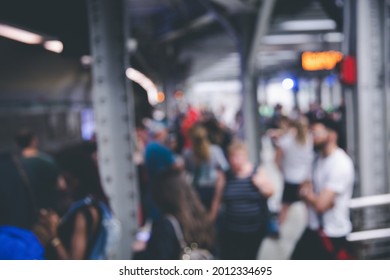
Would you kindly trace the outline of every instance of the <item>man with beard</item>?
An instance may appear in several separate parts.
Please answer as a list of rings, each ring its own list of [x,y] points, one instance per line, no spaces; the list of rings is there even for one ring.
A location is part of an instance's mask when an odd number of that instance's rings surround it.
[[[354,181],[354,167],[351,159],[337,144],[338,135],[339,128],[337,123],[330,119],[315,120],[311,128],[313,139],[314,148],[317,153],[313,164],[311,180],[302,184],[300,188],[300,195],[303,201],[307,203],[309,217],[308,226],[298,242],[293,252],[292,259],[342,259],[349,255],[349,248],[346,237],[351,231],[352,227],[349,215],[349,202],[352,196]]]

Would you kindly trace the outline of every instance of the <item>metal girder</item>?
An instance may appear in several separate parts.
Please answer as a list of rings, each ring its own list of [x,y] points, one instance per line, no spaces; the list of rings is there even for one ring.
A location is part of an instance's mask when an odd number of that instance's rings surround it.
[[[384,76],[384,80],[385,94],[386,102],[383,103],[386,104],[386,108],[390,108],[390,0],[386,0],[383,4],[383,13],[384,25],[382,26],[383,30],[383,46]],[[386,151],[387,159],[390,159],[390,140],[389,142],[390,136],[390,109],[387,109],[387,117],[386,115],[387,124],[386,129],[387,127],[387,142]],[[387,174],[390,174],[390,165],[388,160],[387,163]],[[390,186],[388,183],[388,191],[390,194]]]
[[[227,19],[226,15],[222,13],[212,4],[210,0],[198,0],[200,4],[202,4],[209,12],[219,23],[233,42],[234,42],[239,50],[241,48],[240,44],[241,44],[237,31],[234,27],[232,23]]]
[[[121,239],[115,255],[110,257],[114,259],[130,259],[132,253],[131,248],[133,237],[137,228],[137,213],[138,197],[137,178],[133,159],[135,140],[134,117],[134,98],[130,91],[129,83],[125,75],[129,59],[126,49],[126,42],[129,27],[125,0],[110,1],[106,0],[88,0],[88,8],[90,27],[90,40],[93,59],[92,73],[93,77],[93,101],[99,151],[99,165],[102,183],[110,202],[114,213],[121,223]]]
[[[245,139],[250,152],[251,161],[257,164],[260,162],[260,128],[257,96],[258,78],[256,74],[257,64],[257,54],[262,38],[266,35],[276,0],[264,0],[257,15],[257,19],[253,35],[253,39],[251,44],[248,49],[245,48],[241,49],[241,76],[242,84],[243,104],[244,130]]]
[[[357,145],[358,141],[357,128],[357,97],[356,99],[357,92],[355,87],[343,87],[343,95],[345,107],[345,111],[344,126],[346,130],[347,152],[351,157],[357,169],[359,165]],[[345,55],[352,55],[356,56],[356,2],[353,0],[345,0],[344,5],[344,17],[343,27],[344,39],[342,43],[342,50]]]
[[[383,38],[381,29],[384,24],[381,14],[382,4],[385,0],[375,0],[371,1],[361,0],[357,0],[357,34],[358,88],[357,97],[358,103],[359,168],[361,195],[372,195],[386,193],[388,190],[388,178],[387,173],[388,155],[387,144],[389,140],[387,133],[387,111],[384,92],[383,59],[384,55],[382,42]]]
[[[262,4],[258,13],[257,21],[254,34],[252,35],[254,36],[251,48],[250,49],[248,57],[248,71],[251,73],[255,72],[257,67],[258,67],[257,62],[257,58],[259,49],[261,45],[263,38],[267,33],[271,19],[271,18],[276,1],[274,0],[263,0]]]
[[[189,33],[204,27],[208,26],[213,23],[214,23],[214,18],[208,14],[206,14],[196,19],[190,23],[185,27],[175,30],[172,31],[167,34],[166,34],[158,41],[161,43],[167,43],[181,38],[189,34]]]
[[[210,0],[213,2],[223,7],[230,13],[247,12],[251,12],[255,11],[255,7],[249,3],[245,3],[245,2],[238,0]]]

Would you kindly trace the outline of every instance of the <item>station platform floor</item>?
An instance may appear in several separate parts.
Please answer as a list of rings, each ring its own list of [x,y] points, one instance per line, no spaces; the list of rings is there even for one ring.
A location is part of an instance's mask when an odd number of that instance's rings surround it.
[[[289,259],[291,255],[296,243],[306,227],[307,219],[306,205],[301,202],[297,202],[290,207],[285,222],[281,225],[280,230],[279,238],[275,239],[270,237],[265,238],[258,253],[258,259],[269,260],[284,260]],[[279,211],[280,207],[283,187],[283,180],[281,174],[274,161],[275,151],[269,138],[265,137],[262,140],[262,146],[261,157],[262,163],[266,170],[267,174],[274,183],[276,190],[275,194],[269,199],[269,206],[271,211]]]

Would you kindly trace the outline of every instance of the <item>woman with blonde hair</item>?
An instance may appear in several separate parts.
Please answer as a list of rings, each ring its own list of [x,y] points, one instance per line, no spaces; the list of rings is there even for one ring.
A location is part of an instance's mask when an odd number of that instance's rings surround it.
[[[302,115],[295,120],[291,120],[289,131],[280,138],[277,142],[276,158],[274,158],[284,177],[284,188],[282,198],[282,208],[279,215],[279,222],[283,223],[286,217],[288,209],[291,204],[300,200],[298,191],[300,185],[310,177],[310,173],[313,157],[312,140],[309,133],[309,124],[307,118]]]
[[[223,194],[223,218],[221,234],[221,255],[222,259],[238,259],[243,260],[256,259],[262,241],[266,234],[266,230],[269,217],[269,212],[267,200],[274,192],[274,187],[263,168],[250,163],[248,150],[245,144],[237,140],[229,147],[228,153],[228,157],[231,168],[227,175],[225,188]]]
[[[191,128],[189,134],[193,148],[187,150],[185,153],[185,165],[186,169],[192,177],[193,185],[198,193],[203,204],[208,212],[211,221],[215,221],[217,217],[221,199],[222,191],[225,179],[224,173],[228,168],[228,164],[221,148],[210,143],[207,133],[207,130],[202,125],[198,124]]]

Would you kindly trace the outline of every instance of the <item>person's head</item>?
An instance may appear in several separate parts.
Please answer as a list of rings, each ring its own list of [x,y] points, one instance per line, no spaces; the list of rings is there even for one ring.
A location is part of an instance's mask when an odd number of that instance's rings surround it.
[[[209,248],[212,246],[214,235],[212,226],[207,217],[207,213],[194,189],[190,186],[185,175],[182,171],[172,169],[168,169],[161,173],[152,188],[154,201],[164,215],[169,214],[175,216],[181,224],[184,236],[187,243],[195,242],[202,246]]]
[[[97,147],[96,143],[90,142],[82,142],[62,149],[55,155],[63,176],[66,180],[68,191],[74,200],[82,199],[89,195],[90,195],[108,204],[108,200],[106,194],[105,194],[100,181],[99,171],[94,158],[95,158],[97,151]]]
[[[163,143],[167,140],[169,133],[167,128],[164,124],[160,122],[155,121],[151,123],[149,127],[149,130],[153,139],[159,142]]]
[[[18,131],[15,137],[16,142],[19,148],[22,150],[29,148],[32,148],[37,149],[38,147],[38,139],[37,137],[31,130],[27,129],[22,129]]]
[[[228,151],[228,158],[230,165],[231,168],[234,173],[238,172],[244,165],[250,163],[247,146],[242,142],[239,140],[234,140],[232,144],[229,146]]]
[[[338,123],[328,118],[323,118],[325,119],[314,120],[311,126],[311,131],[313,138],[313,143],[315,151],[320,152],[331,145],[333,146],[337,146],[337,142],[339,130],[339,126]]]
[[[201,125],[197,124],[192,127],[189,132],[189,135],[192,143],[193,151],[195,159],[199,162],[204,162],[209,160],[210,156],[210,144],[207,131],[206,128]]]
[[[275,105],[274,110],[276,113],[282,113],[283,107],[282,105],[278,103],[278,104]]]
[[[146,143],[148,139],[148,135],[146,127],[142,122],[141,122],[136,125],[136,134],[139,140],[143,142],[144,143]]]
[[[291,122],[291,126],[296,130],[296,140],[299,144],[304,145],[307,143],[309,130],[309,123],[306,117],[302,116],[299,117],[299,118]]]
[[[280,118],[278,122],[278,125],[280,129],[285,130],[289,128],[291,124],[291,123],[290,119],[286,116],[282,115],[281,117],[280,115]]]

